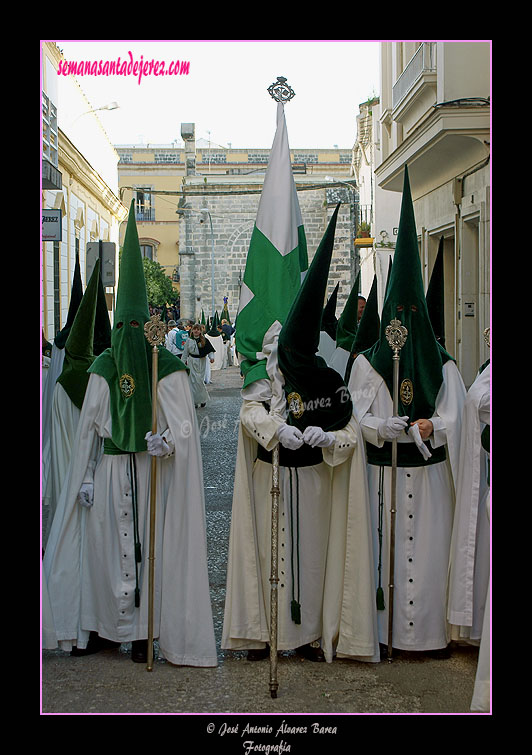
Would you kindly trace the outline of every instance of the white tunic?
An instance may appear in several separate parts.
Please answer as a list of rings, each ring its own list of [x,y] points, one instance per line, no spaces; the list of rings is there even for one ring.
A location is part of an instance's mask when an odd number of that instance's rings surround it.
[[[360,456],[356,423],[352,419],[347,427],[335,433],[337,441],[330,449],[323,449],[324,463],[296,469],[280,467],[279,532],[278,649],[292,649],[321,638],[326,660],[331,662],[335,647],[347,656],[361,656],[361,660],[378,661],[378,642],[372,583],[372,556],[369,537],[369,510],[363,463],[359,469],[363,473],[357,493],[350,497],[350,477]],[[269,463],[256,459],[258,442],[268,451],[277,443],[275,432],[282,420],[267,411],[260,402],[244,401],[241,412],[234,490],[222,648],[235,650],[263,647],[269,640],[270,606],[271,493],[272,469]],[[292,621],[290,610],[293,580],[299,575],[299,590],[295,593],[301,605],[301,625]],[[296,537],[299,541],[299,571],[293,569]],[[299,487],[299,528],[294,511],[297,502],[296,483]]]
[[[444,648],[450,639],[446,617],[448,568],[454,505],[454,482],[458,468],[461,413],[465,394],[463,382],[454,362],[448,361],[443,368],[443,383],[436,401],[436,415],[432,417],[434,433],[430,440],[433,447],[446,446],[447,458],[445,462],[419,467],[397,468],[393,628],[393,647],[409,651],[420,651]],[[380,448],[384,444],[377,431],[380,421],[392,415],[393,403],[386,383],[363,356],[359,355],[354,362],[349,383],[355,415],[360,423],[365,440]],[[388,644],[388,601],[391,480],[391,468],[367,464],[372,517],[373,543],[375,559],[375,579],[378,584],[380,470],[383,470],[383,486],[381,570],[380,583],[384,590],[386,609],[378,612],[380,643]],[[403,434],[398,442],[413,442],[409,435]]]
[[[91,630],[110,640],[122,643],[148,637],[148,551],[151,457],[145,452],[134,454],[136,467],[139,539],[141,543],[142,561],[139,565],[140,607],[134,607],[135,574],[132,481],[129,454],[109,455],[101,453],[102,439],[111,437],[111,426],[108,384],[102,376],[91,374],[82,410],[67,480],[59,500],[44,559],[44,572],[53,619],[56,643],[48,643],[44,647],[85,648]],[[174,664],[198,666],[217,666],[217,661],[208,578],[202,466],[196,419],[186,371],[178,371],[158,382],[158,432],[167,431],[176,448],[171,457],[157,459],[157,499],[155,565],[154,637],[158,639],[162,656]],[[94,482],[94,502],[91,508],[81,507],[77,500],[80,484],[92,478]]]

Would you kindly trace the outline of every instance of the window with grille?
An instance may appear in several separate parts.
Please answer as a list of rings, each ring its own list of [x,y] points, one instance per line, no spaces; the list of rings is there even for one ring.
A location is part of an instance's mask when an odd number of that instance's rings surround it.
[[[155,210],[153,200],[153,196],[151,192],[151,187],[138,187],[136,190],[136,221],[148,221],[155,220]]]

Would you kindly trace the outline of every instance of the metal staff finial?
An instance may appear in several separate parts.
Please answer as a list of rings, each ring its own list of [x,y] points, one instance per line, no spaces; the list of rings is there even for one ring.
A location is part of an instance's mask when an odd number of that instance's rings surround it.
[[[396,356],[400,350],[404,345],[407,338],[408,332],[405,326],[403,326],[400,320],[393,319],[385,330],[385,335],[388,343],[393,350]]]
[[[160,320],[160,316],[158,313],[151,316],[149,321],[146,322],[144,326],[145,337],[150,344],[155,347],[163,342],[165,338],[166,328],[164,321]]]
[[[272,98],[278,102],[283,103],[292,99],[295,95],[294,89],[287,84],[287,80],[285,77],[279,76],[276,82],[272,83],[268,89],[268,91]]]

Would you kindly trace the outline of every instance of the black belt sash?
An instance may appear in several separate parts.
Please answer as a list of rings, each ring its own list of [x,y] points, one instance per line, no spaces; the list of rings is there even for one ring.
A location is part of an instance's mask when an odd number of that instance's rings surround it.
[[[437,448],[432,448],[429,441],[425,441],[425,444],[432,455],[426,462],[415,444],[416,443],[397,443],[397,467],[412,467],[427,466],[445,461],[446,457],[446,449],[444,445]],[[391,466],[392,460],[392,443],[388,441],[380,448],[366,441],[366,447],[367,463],[378,466]]]
[[[323,461],[323,455],[320,447],[313,448],[305,443],[298,450],[291,450],[284,447],[280,444],[279,447],[279,466],[297,468],[318,465]],[[257,458],[267,463],[272,463],[272,452],[268,451],[258,444],[257,454]]]

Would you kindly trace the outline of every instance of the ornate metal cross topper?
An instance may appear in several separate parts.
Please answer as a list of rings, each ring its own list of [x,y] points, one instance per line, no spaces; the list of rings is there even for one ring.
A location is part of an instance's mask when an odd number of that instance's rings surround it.
[[[277,81],[273,83],[268,87],[268,91],[272,98],[278,102],[284,103],[292,99],[295,95],[294,90],[286,83],[287,79],[281,76],[277,77]]]
[[[150,344],[155,347],[164,341],[166,333],[166,327],[164,322],[160,320],[160,316],[158,313],[151,316],[149,321],[145,323],[144,330],[146,338]]]
[[[389,345],[394,351],[397,354],[404,345],[408,335],[408,331],[399,320],[393,319],[385,330],[385,335]]]

